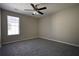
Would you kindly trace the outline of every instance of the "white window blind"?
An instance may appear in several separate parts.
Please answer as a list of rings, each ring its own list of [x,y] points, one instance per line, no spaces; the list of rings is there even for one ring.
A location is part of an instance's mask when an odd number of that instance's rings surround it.
[[[9,16],[7,16],[8,29],[8,35],[18,35],[19,33],[19,17]]]

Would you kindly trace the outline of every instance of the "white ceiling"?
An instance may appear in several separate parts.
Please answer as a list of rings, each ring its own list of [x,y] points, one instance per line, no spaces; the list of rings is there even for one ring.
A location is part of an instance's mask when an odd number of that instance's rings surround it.
[[[75,3],[39,3],[41,4],[37,7],[43,7],[44,6],[48,8],[44,10],[41,11],[45,14],[43,15],[38,14],[40,15],[32,15],[33,11],[28,11],[29,9],[32,10],[33,10],[33,9],[30,4],[31,3],[0,3],[0,7],[7,10],[19,13],[24,14],[31,16],[38,17],[42,17],[47,15],[52,14],[65,8],[67,8],[72,6],[79,5]],[[27,9],[27,11],[24,11],[24,9]]]

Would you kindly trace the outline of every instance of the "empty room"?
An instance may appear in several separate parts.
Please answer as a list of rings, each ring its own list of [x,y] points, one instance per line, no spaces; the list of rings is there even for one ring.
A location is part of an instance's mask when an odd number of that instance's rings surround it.
[[[79,56],[79,3],[0,3],[0,55],[3,56]]]

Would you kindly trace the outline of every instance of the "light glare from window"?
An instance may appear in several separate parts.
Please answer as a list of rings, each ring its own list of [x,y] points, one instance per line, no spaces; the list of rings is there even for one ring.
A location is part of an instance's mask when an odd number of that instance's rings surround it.
[[[8,25],[8,35],[18,35],[19,33],[19,17],[9,16],[7,16],[7,19],[8,23],[7,21]]]

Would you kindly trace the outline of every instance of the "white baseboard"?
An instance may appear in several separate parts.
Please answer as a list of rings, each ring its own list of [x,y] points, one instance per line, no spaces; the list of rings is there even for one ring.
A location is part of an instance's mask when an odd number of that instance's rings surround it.
[[[6,44],[12,43],[20,41],[32,39],[36,38],[38,37],[32,37],[28,38],[25,38],[18,40],[7,42],[2,43],[3,45]]]
[[[57,40],[48,38],[43,36],[38,36],[40,37],[34,37],[26,38],[19,40],[9,42],[5,42],[2,44],[6,44],[13,43],[19,41],[27,40],[37,38],[42,38],[48,40],[54,41],[66,44],[74,46],[79,47],[79,45],[70,43]],[[1,48],[1,44],[0,46]]]
[[[66,44],[77,47],[79,47],[79,45],[71,43],[61,41],[53,39],[48,38],[43,36],[39,36],[39,38],[42,38],[48,40],[54,41]]]

